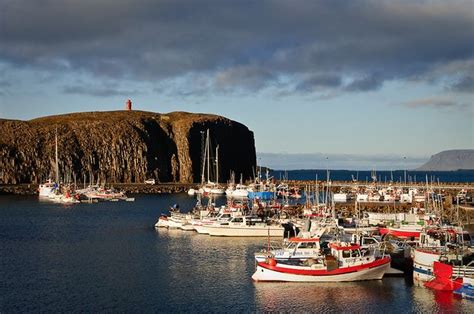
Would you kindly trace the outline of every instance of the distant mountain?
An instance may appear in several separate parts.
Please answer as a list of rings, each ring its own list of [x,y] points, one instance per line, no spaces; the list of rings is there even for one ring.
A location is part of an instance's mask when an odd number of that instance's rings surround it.
[[[467,170],[474,169],[474,149],[466,149],[464,150],[451,150],[443,151],[439,153],[432,156],[429,161],[420,167],[415,170],[423,171],[453,171],[461,169],[465,169]]]

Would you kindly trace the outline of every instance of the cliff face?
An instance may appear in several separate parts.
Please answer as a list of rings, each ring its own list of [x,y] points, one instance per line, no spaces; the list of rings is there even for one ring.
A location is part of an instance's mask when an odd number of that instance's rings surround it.
[[[241,172],[245,178],[251,177],[256,161],[255,145],[253,134],[248,128],[237,122],[219,116],[178,112],[164,114],[136,111],[113,111],[70,114],[40,118],[28,121],[0,120],[0,183],[7,184],[30,183],[39,183],[50,177],[54,179],[55,149],[55,134],[57,128],[59,159],[59,167],[61,178],[70,178],[82,182],[85,177],[88,182],[93,178],[102,182],[121,182],[125,183],[142,182],[149,178],[154,178],[162,182],[180,182],[184,183],[199,182],[201,178],[202,151],[203,135],[206,130],[210,130],[211,143],[213,148],[219,145],[219,182],[226,182],[232,169],[238,176]]]
[[[441,152],[432,156],[429,161],[420,167],[415,170],[428,171],[453,171],[461,169],[474,169],[474,149],[467,149],[465,150],[450,150]]]

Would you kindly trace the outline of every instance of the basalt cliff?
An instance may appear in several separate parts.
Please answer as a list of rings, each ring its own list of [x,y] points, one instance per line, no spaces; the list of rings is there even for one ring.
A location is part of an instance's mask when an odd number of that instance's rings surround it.
[[[45,117],[28,121],[8,120],[0,119],[0,184],[38,183],[55,176],[55,139],[57,134],[58,143],[59,171],[61,179],[93,182],[103,182],[142,183],[147,179],[153,178],[159,182],[172,182],[189,183],[201,181],[202,157],[206,129],[210,130],[210,141],[213,154],[218,144],[219,170],[219,182],[225,182],[233,170],[237,176],[251,177],[256,161],[256,156],[253,132],[240,123],[216,115],[175,112],[166,114],[138,111],[114,111],[112,112],[87,112]],[[211,160],[211,180],[215,181],[215,153]]]

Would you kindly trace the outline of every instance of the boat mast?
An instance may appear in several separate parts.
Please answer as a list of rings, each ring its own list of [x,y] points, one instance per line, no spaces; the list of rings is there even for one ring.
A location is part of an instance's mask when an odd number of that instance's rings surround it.
[[[202,165],[201,183],[203,186],[205,182],[205,174],[207,158],[207,154],[208,136],[209,130],[207,130],[207,135],[203,149],[204,155],[203,154]]]
[[[207,180],[209,183],[210,179],[210,152],[209,129],[207,129],[206,147],[207,161]]]
[[[58,155],[58,138],[57,129],[56,127],[55,138],[55,169],[56,179],[56,183],[59,183],[59,172]]]
[[[219,158],[218,160],[219,145],[217,145],[216,148],[216,184],[218,184],[219,178]]]

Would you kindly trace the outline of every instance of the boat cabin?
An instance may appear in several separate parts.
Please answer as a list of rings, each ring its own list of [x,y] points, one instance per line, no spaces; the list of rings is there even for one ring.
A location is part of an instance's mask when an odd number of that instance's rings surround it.
[[[336,258],[339,262],[339,266],[342,267],[358,265],[369,261],[374,259],[374,255],[369,253],[371,252],[367,249],[361,249],[361,246],[359,244],[344,242],[336,242],[329,245],[331,249],[331,255]]]
[[[460,245],[471,246],[471,238],[468,232],[462,230],[457,228],[451,228],[447,229],[439,228],[435,228],[433,229],[429,229],[425,231],[420,234],[419,243],[418,243],[420,247],[442,247],[448,244],[453,245]]]
[[[221,224],[232,225],[240,225],[253,226],[259,224],[266,224],[266,223],[261,217],[255,216],[234,216],[227,221],[229,222],[225,222]]]
[[[298,256],[308,256],[319,255],[321,247],[320,246],[320,238],[305,238],[293,237],[288,240],[288,244],[286,250],[290,255],[295,257]]]

